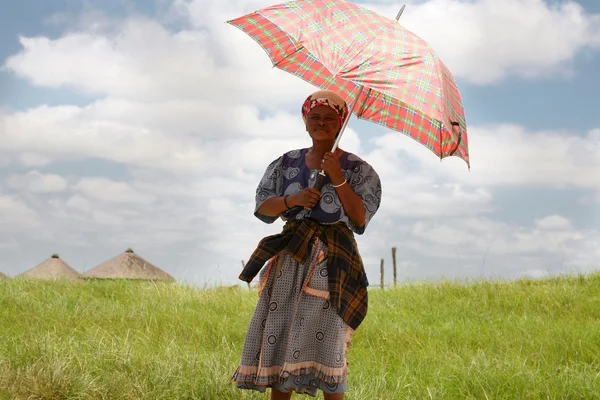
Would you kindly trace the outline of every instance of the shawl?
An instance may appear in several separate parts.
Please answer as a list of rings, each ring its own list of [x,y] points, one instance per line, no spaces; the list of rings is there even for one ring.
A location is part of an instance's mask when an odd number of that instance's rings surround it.
[[[249,283],[259,273],[265,262],[282,252],[286,252],[300,263],[305,263],[311,250],[311,245],[317,237],[325,243],[328,250],[327,259],[328,281],[330,296],[330,301],[340,316],[352,329],[356,330],[366,316],[368,307],[368,295],[367,290],[368,282],[361,257],[352,231],[343,223],[328,225],[320,224],[316,221],[308,219],[300,221],[296,220],[287,222],[281,233],[265,237],[260,242],[240,274],[239,279]]]

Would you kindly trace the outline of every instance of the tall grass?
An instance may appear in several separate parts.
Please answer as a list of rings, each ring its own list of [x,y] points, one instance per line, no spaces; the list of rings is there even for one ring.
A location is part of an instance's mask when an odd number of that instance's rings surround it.
[[[0,280],[0,399],[266,399],[269,395],[244,392],[235,389],[229,378],[237,366],[247,327],[257,300],[257,291],[245,288],[204,290],[173,284],[127,281],[93,281],[82,283]],[[355,335],[349,354],[350,368],[347,399],[600,399],[600,275],[535,281],[460,284],[452,283],[404,285],[394,289],[370,291],[370,313]]]

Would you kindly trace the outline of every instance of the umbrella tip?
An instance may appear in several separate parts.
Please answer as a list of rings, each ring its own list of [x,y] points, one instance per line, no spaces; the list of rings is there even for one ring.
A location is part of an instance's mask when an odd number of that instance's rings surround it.
[[[403,5],[396,17],[396,19],[398,22],[400,18],[406,6],[407,5]]]

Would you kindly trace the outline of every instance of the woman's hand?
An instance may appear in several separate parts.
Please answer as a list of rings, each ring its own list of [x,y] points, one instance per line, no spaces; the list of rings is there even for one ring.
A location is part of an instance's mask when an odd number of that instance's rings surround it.
[[[287,204],[291,207],[301,206],[307,208],[311,208],[315,206],[319,202],[321,197],[321,193],[317,190],[313,188],[306,188],[290,196],[287,199]]]
[[[325,173],[330,179],[333,184],[338,185],[344,182],[344,176],[342,172],[341,165],[339,161],[339,157],[334,154],[330,152],[326,152],[322,161],[321,167]]]

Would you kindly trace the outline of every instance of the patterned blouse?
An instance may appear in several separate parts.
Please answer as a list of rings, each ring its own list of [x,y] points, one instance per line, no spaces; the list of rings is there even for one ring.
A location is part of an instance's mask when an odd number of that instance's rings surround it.
[[[378,210],[381,199],[381,183],[378,175],[369,164],[352,153],[344,152],[339,159],[343,174],[353,191],[361,197],[365,207],[366,224],[362,227],[356,227],[346,215],[333,185],[328,176],[321,191],[322,197],[319,203],[312,209],[307,211],[302,207],[292,208],[281,215],[282,220],[286,221],[295,219],[300,220],[307,218],[315,220],[322,224],[332,224],[343,221],[355,234],[363,234],[369,222]],[[294,194],[308,187],[314,187],[319,170],[310,169],[305,162],[305,157],[308,147],[287,152],[269,164],[256,190],[256,204],[254,215],[265,223],[273,223],[279,217],[270,217],[258,213],[258,209],[268,198]]]

